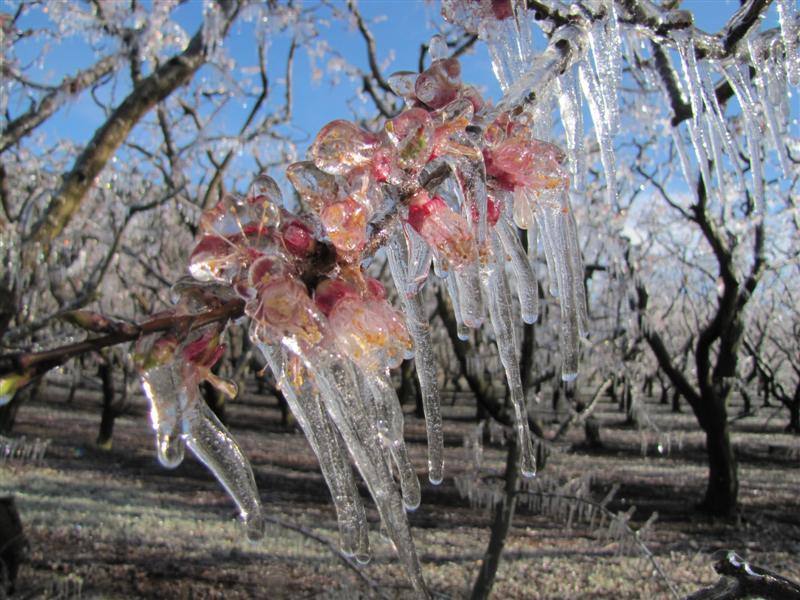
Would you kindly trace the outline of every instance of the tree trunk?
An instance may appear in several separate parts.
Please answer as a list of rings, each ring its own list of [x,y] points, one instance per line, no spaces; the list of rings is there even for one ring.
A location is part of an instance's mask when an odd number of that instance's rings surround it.
[[[736,460],[730,438],[726,415],[722,410],[722,416],[715,415],[716,422],[706,429],[706,445],[709,464],[709,476],[705,496],[700,506],[703,511],[716,515],[730,518],[736,514],[738,493],[738,480]]]
[[[492,525],[489,543],[471,594],[471,600],[484,600],[488,598],[494,583],[498,566],[508,533],[512,522],[516,504],[516,494],[519,482],[520,473],[519,469],[520,449],[513,434],[508,436],[508,451],[506,467],[504,495],[502,499],[494,508]]]
[[[795,399],[795,401],[788,404],[790,415],[790,421],[785,430],[788,433],[800,434],[800,399]],[[799,383],[797,387],[800,387]]]
[[[102,384],[102,408],[101,419],[98,436],[96,442],[97,447],[104,450],[110,450],[112,446],[112,439],[115,420],[118,413],[114,403],[115,397],[115,392],[113,378],[113,369],[110,361],[105,361],[100,363],[98,371]]]
[[[7,435],[11,434],[14,426],[18,409],[25,403],[29,401],[35,400],[42,379],[38,379],[15,393],[14,397],[5,405],[0,408],[0,434]]]
[[[672,413],[682,413],[680,402],[681,395],[679,391],[675,389],[673,394],[672,401]]]

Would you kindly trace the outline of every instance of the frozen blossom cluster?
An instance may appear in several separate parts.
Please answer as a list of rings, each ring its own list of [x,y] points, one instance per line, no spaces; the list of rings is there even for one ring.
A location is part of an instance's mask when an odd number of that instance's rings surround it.
[[[336,506],[343,550],[361,560],[369,559],[367,523],[350,464],[351,458],[366,484],[416,591],[426,593],[405,513],[420,505],[420,484],[403,440],[403,413],[388,373],[405,359],[414,357],[423,397],[428,437],[430,482],[441,483],[444,471],[442,425],[430,328],[418,293],[431,275],[444,280],[462,336],[489,321],[510,388],[524,475],[533,476],[536,468],[517,356],[515,291],[523,322],[534,323],[538,316],[538,286],[534,268],[538,235],[541,239],[553,293],[559,296],[562,308],[563,379],[576,377],[579,337],[586,332],[581,260],[568,193],[570,179],[560,147],[535,138],[532,113],[494,108],[460,78],[460,66],[440,36],[430,43],[431,66],[421,74],[396,73],[388,81],[407,107],[375,134],[344,120],[332,121],[319,132],[310,148],[308,160],[291,164],[286,172],[305,208],[299,215],[286,211],[278,184],[265,174],[256,177],[245,196],[229,195],[201,216],[199,239],[189,258],[189,277],[176,286],[176,315],[212,310],[235,297],[244,300],[252,340],[261,351],[318,458]],[[211,469],[237,503],[249,537],[256,540],[265,528],[253,474],[239,446],[199,397],[198,384],[204,379],[231,395],[234,386],[217,378],[210,370],[222,355],[221,326],[215,322],[182,338],[172,334],[140,341],[137,353],[162,465],[177,466],[187,447]],[[399,309],[389,304],[383,284],[365,274],[362,263],[383,245],[399,297]],[[528,229],[527,251],[516,228]],[[516,285],[510,286],[507,273],[513,273]]]

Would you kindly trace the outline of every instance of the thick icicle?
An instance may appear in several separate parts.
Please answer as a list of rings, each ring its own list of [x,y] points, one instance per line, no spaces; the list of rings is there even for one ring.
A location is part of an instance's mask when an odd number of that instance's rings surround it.
[[[421,500],[421,491],[419,481],[412,463],[409,458],[403,435],[403,414],[394,387],[387,372],[383,373],[374,372],[366,374],[366,380],[377,408],[378,414],[377,426],[386,446],[390,452],[399,473],[404,506],[408,510],[415,510],[419,507]]]
[[[261,351],[276,379],[278,386],[301,427],[319,461],[322,472],[331,493],[337,513],[342,551],[362,563],[369,562],[368,523],[355,480],[340,438],[322,404],[318,392],[309,380],[304,380],[297,388],[288,381],[283,348],[271,346],[260,341],[257,336],[253,336],[254,342]]]
[[[574,290],[574,265],[569,253],[568,244],[564,230],[564,222],[560,213],[545,209],[537,212],[537,217],[541,225],[542,235],[546,250],[552,252],[555,272],[558,283],[561,324],[562,381],[571,381],[577,378],[579,334],[579,319]]]
[[[517,292],[520,303],[522,320],[530,325],[538,320],[539,304],[537,282],[530,262],[517,233],[516,228],[508,219],[507,213],[500,217],[496,225],[496,230],[506,253],[510,256],[512,267],[516,281]]]
[[[179,367],[172,362],[155,366],[142,373],[142,387],[150,402],[150,413],[151,425],[156,435],[157,458],[163,467],[174,468],[180,465],[184,457],[184,442],[181,436],[182,403],[179,396],[180,392],[185,386],[179,371]]]
[[[613,137],[609,132],[599,97],[598,84],[594,74],[585,61],[578,65],[579,78],[584,96],[587,100],[594,125],[595,132],[600,149],[600,155],[606,180],[608,205],[615,206],[617,194],[616,171],[616,160],[613,145]]]
[[[258,492],[252,470],[240,447],[224,426],[220,422],[205,402],[196,397],[190,400],[190,405],[184,416],[183,437],[187,446],[201,462],[207,466],[237,504],[248,538],[253,541],[261,539],[264,534],[265,524]],[[189,386],[189,392],[195,396],[200,393],[196,386]]]
[[[400,294],[402,310],[406,318],[406,324],[414,345],[416,373],[420,386],[425,417],[428,445],[428,470],[430,483],[437,484],[442,483],[444,467],[442,423],[436,364],[430,333],[430,327],[418,294],[411,295]],[[400,282],[407,280],[406,251],[403,236],[395,233],[387,247],[387,254],[392,275],[396,286],[400,287]]]
[[[477,264],[471,263],[452,271],[450,276],[454,277],[456,286],[458,290],[462,321],[467,327],[474,328],[478,328],[482,325],[484,318],[484,307],[481,294],[479,274]]]
[[[409,253],[408,266],[405,284],[397,290],[405,290],[405,293],[409,295],[416,294],[427,279],[430,270],[432,253],[430,248],[420,235],[410,226],[405,226],[404,230],[408,243]],[[396,282],[396,285],[400,286],[400,282]]]
[[[421,597],[430,598],[423,576],[411,535],[402,499],[384,458],[380,436],[375,423],[369,417],[359,390],[358,382],[353,365],[333,351],[324,347],[307,348],[304,342],[293,337],[284,337],[283,342],[284,346],[299,357],[313,376],[325,400],[325,406],[342,436],[354,461],[370,491],[382,520],[401,560],[404,564],[414,589]]]
[[[494,332],[499,355],[505,371],[515,418],[515,425],[521,450],[521,459],[520,468],[524,477],[533,477],[536,473],[536,463],[532,441],[528,423],[528,418],[517,353],[518,349],[511,306],[511,299],[504,269],[505,263],[502,245],[497,235],[494,231],[489,240],[493,257],[481,270],[482,283],[487,296],[490,318]]]

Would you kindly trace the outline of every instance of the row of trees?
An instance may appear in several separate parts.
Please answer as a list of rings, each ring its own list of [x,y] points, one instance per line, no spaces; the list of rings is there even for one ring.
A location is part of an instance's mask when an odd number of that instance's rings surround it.
[[[796,91],[798,17],[791,1],[746,0],[715,33],[701,31],[676,3],[585,2],[569,13],[557,1],[483,2],[498,15],[509,7],[523,25],[533,21],[554,42],[570,26],[588,31],[588,48],[564,38],[568,65],[578,63],[571,93],[565,85],[537,105],[540,137],[564,135],[578,194],[572,197],[584,257],[591,335],[583,346],[582,382],[615,381],[623,393],[656,376],[689,404],[706,436],[710,476],[701,506],[712,513],[731,515],[737,510],[738,480],[728,405],[733,394],[778,401],[788,412],[787,432],[800,433],[800,301],[798,249],[800,165],[796,107],[788,101]],[[75,328],[60,317],[83,308],[137,322],[169,305],[169,286],[180,277],[201,211],[251,179],[254,171],[270,171],[294,159],[300,139],[295,132],[295,62],[300,51],[353,84],[355,118],[374,131],[382,118],[398,114],[404,103],[387,81],[387,52],[356,3],[303,5],[222,0],[205,3],[195,29],[187,31],[181,6],[89,2],[39,5],[23,3],[0,15],[4,42],[2,117],[0,124],[0,253],[0,372],[6,428],[45,370],[99,344],[59,351],[64,338],[75,335]],[[512,423],[506,397],[489,386],[488,337],[475,331],[470,344],[461,341],[442,290],[430,289],[426,307],[444,343],[442,361],[455,363],[484,412],[507,426]],[[556,302],[545,302],[541,327],[519,326],[524,383],[528,389],[559,376]],[[619,104],[616,133],[585,92],[586,68],[602,69],[617,53],[622,77],[611,93]],[[102,116],[100,127],[85,141],[55,139],[43,132],[71,106],[90,101]],[[40,75],[60,41],[79,39],[96,57],[54,83]],[[498,41],[486,32],[435,21],[455,57],[487,42],[494,57]],[[321,23],[348,23],[359,40],[357,56],[346,56],[325,42]],[[236,31],[254,36],[250,56],[233,56],[226,43]],[[135,339],[142,330],[93,324],[111,342]],[[98,369],[108,395],[114,386],[108,371],[126,360],[105,353]],[[497,506],[496,531],[508,530],[514,506]],[[225,369],[242,374],[250,358],[245,347]],[[577,120],[593,120],[596,137],[566,121]],[[769,10],[778,12],[779,25],[760,27]],[[419,71],[425,66],[427,45],[419,39]],[[579,110],[563,109],[571,94]],[[602,47],[617,35],[621,48]],[[547,434],[533,421],[535,433]]]

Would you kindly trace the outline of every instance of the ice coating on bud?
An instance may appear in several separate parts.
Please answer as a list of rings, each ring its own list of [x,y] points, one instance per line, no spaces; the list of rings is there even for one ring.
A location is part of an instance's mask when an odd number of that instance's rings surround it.
[[[351,198],[347,198],[342,201],[330,204],[323,209],[320,215],[321,222],[327,235],[340,254],[346,256],[360,251],[366,243],[366,227],[368,220],[368,212],[366,208]]]
[[[387,83],[395,94],[407,100],[411,99],[415,97],[415,83],[418,76],[417,72],[401,71],[390,75],[387,79]]]
[[[565,189],[568,183],[568,176],[562,165],[565,156],[558,147],[548,143],[533,139],[528,140],[516,137],[512,137],[502,142],[495,147],[484,151],[487,175],[494,178],[495,182],[504,189],[512,191],[520,187],[525,187],[531,190]]]
[[[258,225],[262,228],[279,226],[281,217],[281,208],[283,204],[283,199],[281,191],[274,179],[266,174],[259,174],[250,184],[245,204],[248,210],[249,221]]]
[[[239,272],[241,265],[239,252],[233,244],[224,238],[214,235],[205,235],[198,243],[189,258],[188,270],[192,277],[200,281],[209,282],[213,281],[225,283],[231,283],[233,279]]]
[[[476,260],[477,256],[474,242],[469,230],[469,226],[463,216],[452,210],[442,198],[438,196],[431,197],[423,190],[413,196],[409,207],[408,222],[425,240],[439,257],[446,260],[449,265],[456,269]]]
[[[353,168],[369,164],[372,159],[372,155],[379,143],[378,137],[362,129],[353,123],[342,120],[336,120],[329,123],[321,129],[308,151],[316,167],[327,173],[337,175],[343,175]]]
[[[434,60],[430,67],[418,76],[415,83],[415,93],[417,98],[426,105],[433,109],[441,108],[456,98],[461,84],[460,73],[460,63],[455,59]]]
[[[396,146],[396,163],[399,168],[409,171],[418,171],[428,160],[431,154],[433,137],[433,124],[429,113],[423,109],[415,108],[403,112],[396,118],[387,121],[385,128],[388,138]]]
[[[360,367],[368,371],[380,371],[398,366],[411,350],[411,342],[402,318],[379,293],[383,291],[379,283],[374,280],[366,288],[363,295],[352,285],[340,280],[325,279],[315,289],[314,299],[317,305],[326,316],[339,348]]]
[[[338,194],[338,187],[335,177],[317,168],[313,161],[301,161],[289,165],[286,172],[287,177],[308,208],[314,211],[318,211],[327,204],[335,200]]]
[[[316,241],[310,227],[299,219],[294,218],[285,222],[281,228],[281,237],[284,246],[288,252],[295,256],[302,258],[308,256],[314,252],[316,245]]]

